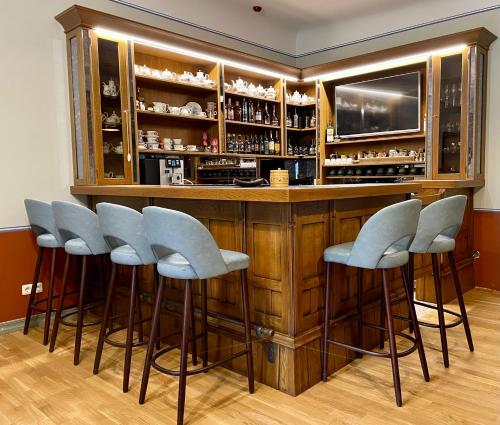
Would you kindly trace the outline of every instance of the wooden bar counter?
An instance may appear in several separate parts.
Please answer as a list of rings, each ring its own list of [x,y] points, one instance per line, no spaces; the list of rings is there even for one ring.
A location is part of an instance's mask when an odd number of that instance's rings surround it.
[[[197,218],[207,226],[220,248],[246,252],[251,258],[248,274],[250,288],[251,318],[255,332],[254,357],[256,380],[292,395],[299,394],[320,381],[320,338],[323,304],[324,267],[322,257],[324,249],[330,245],[354,240],[359,230],[367,218],[382,207],[404,200],[421,191],[421,183],[412,182],[396,184],[331,185],[281,188],[247,188],[204,186],[76,186],[71,189],[73,195],[88,195],[88,205],[94,209],[96,203],[106,201],[129,206],[138,210],[151,204],[183,211]],[[210,359],[215,360],[221,355],[241,349],[240,343],[231,339],[229,335],[243,335],[239,278],[237,272],[209,281],[209,325],[219,333],[210,333]],[[356,270],[339,265],[336,267],[335,316],[343,315],[356,307]],[[166,335],[178,328],[181,282],[168,281],[162,323],[162,334]],[[378,323],[381,273],[366,271],[364,275],[365,320]],[[354,358],[354,353],[336,347],[330,358],[330,370],[338,370]],[[355,321],[334,328],[336,338],[354,342],[356,330]],[[391,273],[396,303],[394,308],[402,314],[406,313],[397,301],[403,295],[399,273]],[[146,292],[144,310],[149,309],[148,291],[152,278],[152,268],[142,273],[143,288]],[[363,337],[367,346],[374,346],[379,338],[374,331],[367,328]],[[245,360],[236,359],[227,366],[241,373],[246,373]],[[429,273],[427,263],[419,259],[416,263],[417,276]],[[200,306],[198,281],[195,286],[195,305]]]

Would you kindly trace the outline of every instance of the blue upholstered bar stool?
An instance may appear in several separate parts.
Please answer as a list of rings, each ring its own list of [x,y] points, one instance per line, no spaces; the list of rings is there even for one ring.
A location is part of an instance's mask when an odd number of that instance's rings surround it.
[[[53,210],[51,204],[33,199],[26,199],[24,202],[30,225],[36,236],[36,242],[38,246],[38,253],[25,320],[24,329],[24,334],[28,333],[31,317],[33,311],[45,311],[45,318],[43,338],[43,344],[47,345],[49,341],[49,337],[51,314],[54,310],[52,306],[54,297],[54,287],[56,256],[58,248],[63,248],[64,243],[60,234],[56,226]],[[46,298],[36,300],[36,289],[40,276],[41,267],[46,249],[52,250],[50,275]],[[45,302],[45,308],[38,307]]]
[[[439,324],[419,321],[420,325],[440,329],[444,367],[449,367],[449,360],[446,333],[446,329],[463,323],[470,352],[475,351],[472,338],[453,252],[455,248],[455,239],[461,227],[467,200],[466,195],[456,195],[432,203],[421,211],[416,235],[410,247],[409,278],[412,288],[414,283],[414,253],[431,254],[435,289],[436,305],[415,301],[416,304],[437,310]],[[437,254],[447,254],[460,309],[460,314],[443,307],[440,267]],[[459,318],[453,322],[445,324],[444,312]]]
[[[364,354],[368,354],[391,359],[396,404],[401,407],[402,403],[398,358],[409,354],[418,349],[422,369],[425,381],[430,380],[423,346],[410,288],[406,274],[406,267],[409,257],[408,248],[416,232],[421,206],[421,200],[410,200],[383,208],[368,219],[360,231],[355,241],[332,246],[323,251],[326,268],[325,307],[322,352],[322,378],[326,382],[328,378],[328,359],[329,345],[332,344]],[[335,316],[332,306],[332,288],[335,284],[333,276],[333,263],[366,269],[381,269],[383,277],[383,296],[387,318],[387,328],[389,343],[389,353],[371,351],[363,348],[362,333],[362,325],[385,331],[384,327],[362,322],[362,305],[358,307],[356,317],[358,321],[358,336],[357,347],[338,341],[329,338],[329,328],[339,322],[342,318],[335,320]],[[409,307],[410,319],[415,331],[415,337],[394,331],[393,319],[398,317],[392,315],[391,304],[391,290],[386,270],[399,268],[402,276],[404,289]],[[413,342],[413,346],[402,352],[397,352],[395,338],[396,334]],[[358,285],[358,292],[363,289]]]
[[[151,366],[163,373],[179,377],[177,424],[183,424],[186,384],[186,377],[209,370],[242,355],[246,355],[249,393],[254,393],[254,381],[250,315],[247,276],[246,272],[250,257],[242,253],[219,249],[209,231],[196,219],[182,212],[156,207],[145,207],[143,211],[146,232],[154,252],[158,259],[157,268],[161,278],[154,308],[152,330],[145,361],[139,402],[144,404]],[[209,365],[207,363],[207,328],[206,291],[207,279],[217,277],[234,271],[240,271],[243,308],[243,317],[246,347],[240,351]],[[171,370],[157,364],[156,360],[163,354],[178,346],[170,346],[154,353],[155,342],[164,286],[164,278],[180,279],[185,281],[181,340],[180,371]],[[187,357],[190,324],[193,320],[190,315],[192,300],[192,281],[201,279],[202,304],[203,366],[187,372]]]
[[[112,250],[110,254],[112,269],[98,342],[93,373],[98,374],[104,342],[116,347],[125,348],[125,355],[123,381],[123,391],[128,393],[132,348],[144,344],[143,329],[143,322],[150,319],[143,320],[141,310],[139,280],[137,276],[139,266],[156,264],[156,259],[145,233],[142,213],[127,207],[108,203],[100,203],[96,205],[96,209],[101,229],[105,239]],[[131,285],[127,325],[108,330],[111,321],[116,318],[110,317],[111,305],[115,291],[117,265],[131,267]],[[114,341],[110,337],[113,333],[127,328],[126,343]],[[134,324],[138,324],[138,340],[133,341]],[[137,309],[138,323],[134,323]]]
[[[76,327],[74,358],[74,364],[79,365],[82,332],[84,327],[98,324],[100,321],[89,323],[84,323],[85,302],[88,261],[88,257],[100,256],[100,267],[102,288],[104,297],[104,255],[109,253],[110,249],[101,232],[97,215],[87,207],[64,201],[53,201],[52,206],[57,227],[64,241],[64,248],[67,254],[63,276],[59,306],[56,312],[51,338],[49,352],[54,350],[60,322],[66,325]],[[81,273],[80,278],[76,325],[69,322],[63,322],[62,313],[66,293],[70,261],[72,257],[81,258]]]

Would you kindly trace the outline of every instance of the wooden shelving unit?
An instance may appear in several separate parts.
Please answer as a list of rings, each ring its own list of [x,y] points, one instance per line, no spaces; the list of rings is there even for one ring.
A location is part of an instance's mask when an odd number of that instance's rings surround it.
[[[171,89],[176,89],[184,91],[201,92],[217,92],[217,86],[208,86],[200,84],[196,84],[175,80],[164,79],[155,77],[138,74],[135,74],[136,83],[142,84],[146,84],[155,85]]]
[[[189,115],[177,114],[157,112],[151,111],[146,111],[138,110],[137,113],[138,116],[149,116],[154,117],[171,119],[190,120],[206,122],[218,123],[218,120],[214,118],[200,117],[201,116]]]
[[[230,120],[225,120],[226,125],[245,126],[249,127],[264,128],[278,130],[282,129],[281,128],[281,126],[277,126],[264,124],[251,123],[247,122]]]
[[[240,99],[246,98],[247,99],[256,100],[256,101],[265,103],[266,102],[277,105],[281,104],[281,100],[277,99],[266,99],[268,98],[258,96],[241,93],[231,90],[225,90],[225,95],[228,97],[232,97]]]

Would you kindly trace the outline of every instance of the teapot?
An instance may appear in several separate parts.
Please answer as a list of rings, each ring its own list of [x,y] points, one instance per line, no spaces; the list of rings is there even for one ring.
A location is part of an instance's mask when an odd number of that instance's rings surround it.
[[[256,94],[259,96],[264,96],[266,92],[266,88],[265,90],[264,87],[260,84],[259,84],[256,89]]]
[[[116,114],[114,110],[113,110],[112,114],[107,114],[109,113],[105,112],[102,114],[102,120],[105,128],[106,127],[116,127],[121,124],[121,118]]]
[[[257,90],[255,85],[252,83],[251,82],[248,86],[248,94],[250,95],[254,95],[256,94],[256,90]]]
[[[110,79],[108,83],[107,84],[104,82],[102,83],[103,87],[103,95],[106,96],[116,97],[119,93],[119,88],[118,86],[113,79]]]
[[[113,147],[113,151],[117,154],[123,154],[123,143],[124,142],[120,141],[118,146]]]
[[[175,79],[177,78],[177,74],[174,72],[167,69],[166,69],[162,72],[161,76],[162,78],[167,79]]]
[[[297,102],[298,104],[301,100],[301,93],[300,95],[299,91],[295,90],[295,91],[291,97],[292,102]]]
[[[193,110],[191,106],[184,106],[180,107],[180,114],[183,115],[191,115],[193,112]]]
[[[248,83],[244,80],[239,77],[238,78],[236,81],[232,80],[231,79],[233,89],[240,93],[245,93],[247,90]]]
[[[188,71],[184,71],[184,73],[179,76],[179,80],[186,82],[188,81],[192,81],[194,77],[192,73]]]
[[[265,90],[265,97],[268,99],[275,99],[277,94],[277,92],[274,88],[270,86],[270,87]]]
[[[196,81],[201,83],[202,82],[205,80],[208,80],[209,77],[207,73],[206,75],[203,71],[199,70],[196,74],[195,79]]]
[[[302,94],[301,98],[301,102],[303,103],[307,103],[311,100],[310,99],[308,95],[304,93],[305,94]]]
[[[106,154],[110,153],[110,152],[112,149],[112,144],[108,142],[105,142],[103,145],[103,153]]]

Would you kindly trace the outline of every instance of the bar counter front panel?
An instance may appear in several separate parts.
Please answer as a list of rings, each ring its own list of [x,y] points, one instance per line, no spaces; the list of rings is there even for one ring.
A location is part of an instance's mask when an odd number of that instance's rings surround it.
[[[220,248],[245,252],[251,257],[248,273],[252,323],[254,327],[254,358],[256,377],[260,382],[292,395],[297,395],[320,381],[320,338],[323,309],[325,270],[322,257],[324,249],[330,245],[353,241],[364,222],[380,208],[407,199],[414,192],[428,203],[445,194],[422,189],[419,183],[400,184],[342,185],[250,189],[205,187],[115,186],[74,186],[71,192],[76,195],[87,195],[90,208],[103,201],[129,206],[140,211],[144,206],[154,205],[183,211],[199,219],[210,231]],[[208,282],[209,325],[212,330],[209,337],[209,357],[212,361],[243,348],[243,332],[239,276],[236,272]],[[357,299],[356,269],[335,264],[334,314],[332,320],[355,310]],[[161,333],[164,337],[179,330],[183,281],[167,280]],[[380,299],[382,276],[380,271],[365,271],[363,279],[364,321],[379,323]],[[458,241],[457,257],[464,290],[473,285],[472,266],[467,259],[471,254],[467,219]],[[418,282],[424,299],[432,300],[431,286],[426,281],[431,279],[430,260],[417,255],[415,265]],[[394,311],[402,315],[407,315],[402,286],[399,271],[388,274],[393,282]],[[336,347],[330,355],[329,372],[340,369],[355,357],[355,353]],[[336,338],[353,344],[357,333],[356,322],[351,321],[332,328]],[[145,267],[141,272],[142,288],[145,292],[143,307],[149,313],[153,267]],[[364,328],[364,343],[367,348],[377,345],[378,336],[375,330]],[[245,375],[246,369],[245,360],[235,359],[226,366]],[[200,282],[194,284],[195,306],[200,307]],[[448,272],[443,272],[444,288],[448,287]],[[232,339],[228,335],[241,335],[241,343]],[[453,298],[450,291],[445,289],[445,298]],[[396,323],[398,330],[404,328],[404,322]],[[175,342],[175,336],[166,341]]]

